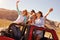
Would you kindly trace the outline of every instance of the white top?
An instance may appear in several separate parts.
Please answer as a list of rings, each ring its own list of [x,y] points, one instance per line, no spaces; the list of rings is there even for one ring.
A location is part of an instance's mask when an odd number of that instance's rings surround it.
[[[38,27],[44,27],[44,18],[42,16],[40,19],[36,19],[35,22],[35,24],[34,25]]]
[[[13,23],[22,23],[24,20],[24,16],[20,15],[18,17]]]

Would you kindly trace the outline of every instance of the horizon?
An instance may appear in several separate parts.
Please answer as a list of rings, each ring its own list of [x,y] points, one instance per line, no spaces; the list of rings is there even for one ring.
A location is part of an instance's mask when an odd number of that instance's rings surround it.
[[[21,10],[21,11],[25,9],[26,9],[30,12],[33,8],[37,13],[38,10],[39,12],[39,10],[43,12],[43,14],[44,16],[47,12],[49,8],[53,8],[53,12],[50,12],[52,13],[48,15],[47,18],[47,19],[60,22],[60,18],[59,20],[60,14],[60,5],[59,7],[60,3],[60,0],[21,0],[19,4],[19,10]],[[12,10],[16,10],[16,5],[15,7],[16,3],[16,0],[7,0],[3,1],[5,0],[0,0],[0,8],[2,8]],[[58,13],[58,14],[57,15],[57,13]]]

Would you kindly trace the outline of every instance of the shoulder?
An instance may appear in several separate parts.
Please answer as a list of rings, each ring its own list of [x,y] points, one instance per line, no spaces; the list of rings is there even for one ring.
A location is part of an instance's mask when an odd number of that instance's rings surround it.
[[[39,18],[42,19],[44,19],[44,17]]]

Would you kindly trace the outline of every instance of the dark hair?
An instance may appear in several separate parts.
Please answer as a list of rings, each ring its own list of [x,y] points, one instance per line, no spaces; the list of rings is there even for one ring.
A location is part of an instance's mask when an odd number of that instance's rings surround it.
[[[35,13],[35,10],[30,11],[33,12]]]
[[[37,12],[42,15],[40,16],[43,17],[43,13],[40,11]]]

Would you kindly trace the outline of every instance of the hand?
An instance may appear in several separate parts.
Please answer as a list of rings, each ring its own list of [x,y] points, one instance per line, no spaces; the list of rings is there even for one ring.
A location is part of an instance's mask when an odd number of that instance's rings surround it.
[[[49,12],[52,12],[53,10],[53,8],[51,8],[50,7]]]
[[[21,2],[19,1],[21,0],[17,0],[16,4],[17,3]]]
[[[50,8],[45,16],[45,19],[50,13],[51,12],[53,11],[53,8]]]

